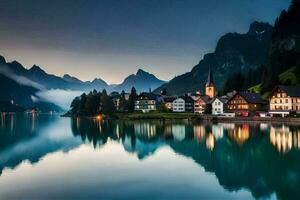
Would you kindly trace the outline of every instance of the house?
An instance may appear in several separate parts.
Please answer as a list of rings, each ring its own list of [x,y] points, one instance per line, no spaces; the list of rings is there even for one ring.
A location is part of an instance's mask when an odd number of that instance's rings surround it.
[[[207,82],[205,88],[205,95],[211,97],[209,98],[213,98],[217,95],[217,91],[215,86],[214,83],[213,77],[211,71],[209,70]]]
[[[209,102],[210,98],[207,96],[200,96],[196,98],[194,98],[194,113],[203,114],[205,112],[205,108]]]
[[[184,96],[176,98],[173,102],[173,108],[173,112],[194,112],[194,101],[191,97],[187,96]]]
[[[163,99],[165,106],[168,110],[172,110],[173,108],[173,102],[176,98],[177,97],[166,96],[164,97],[163,98]]]
[[[172,103],[172,111],[175,112],[185,112],[185,100],[182,98],[176,98]]]
[[[137,97],[135,101],[135,111],[140,111],[144,112],[155,111],[157,109],[158,103],[162,100],[160,100],[159,96],[152,93],[148,93],[144,92],[137,96]]]
[[[300,113],[300,89],[299,87],[291,86],[284,86],[280,85],[276,87],[270,92],[269,99],[269,112],[272,116],[275,115],[279,115],[283,117],[287,115],[291,112],[296,112]]]
[[[213,99],[212,104],[212,114],[214,115],[223,114],[225,109],[226,109],[226,102],[229,100],[225,97],[217,97]]]
[[[228,112],[233,112],[238,115],[247,116],[251,113],[257,111],[265,110],[267,104],[268,103],[264,101],[259,94],[247,92],[238,92],[228,100],[226,107]]]

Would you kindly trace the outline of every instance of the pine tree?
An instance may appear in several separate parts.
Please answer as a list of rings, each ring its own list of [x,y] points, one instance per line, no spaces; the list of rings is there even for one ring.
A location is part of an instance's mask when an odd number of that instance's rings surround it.
[[[133,87],[132,86],[130,97],[129,95],[128,106],[128,112],[134,112],[135,100],[137,96],[136,89]]]

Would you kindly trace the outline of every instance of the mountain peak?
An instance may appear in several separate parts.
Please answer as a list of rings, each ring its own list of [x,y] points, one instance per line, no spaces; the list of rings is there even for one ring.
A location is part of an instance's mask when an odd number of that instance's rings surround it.
[[[248,34],[252,35],[256,35],[266,33],[264,32],[268,31],[272,29],[272,26],[268,23],[255,21],[253,22],[252,22],[249,29]]]
[[[4,57],[0,55],[0,63],[6,63],[6,61]]]
[[[39,66],[35,65],[34,65],[29,69],[32,71],[37,71],[44,72],[44,70],[42,70]]]
[[[136,74],[136,75],[140,76],[144,75],[148,75],[149,73],[139,68]]]

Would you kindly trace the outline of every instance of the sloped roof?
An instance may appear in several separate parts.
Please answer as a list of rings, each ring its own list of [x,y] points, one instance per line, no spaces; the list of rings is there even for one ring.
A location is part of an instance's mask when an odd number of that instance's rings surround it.
[[[163,97],[163,99],[165,103],[169,102],[173,102],[176,98],[177,97],[168,96],[167,97]]]
[[[236,97],[238,95],[242,96],[248,103],[255,104],[266,104],[267,102],[262,99],[260,95],[256,93],[244,92],[237,92],[234,96],[229,99],[228,101],[230,101]]]
[[[137,98],[147,98],[149,100],[156,100],[158,96],[156,95],[157,94],[144,92],[140,94],[140,96],[139,94]]]
[[[216,100],[217,99],[221,101],[223,103],[227,103],[228,100],[230,100],[226,97],[215,97],[212,101],[212,102]]]
[[[288,96],[295,97],[300,97],[300,88],[295,86],[288,86],[280,85],[275,88],[275,89],[279,88],[287,93]]]

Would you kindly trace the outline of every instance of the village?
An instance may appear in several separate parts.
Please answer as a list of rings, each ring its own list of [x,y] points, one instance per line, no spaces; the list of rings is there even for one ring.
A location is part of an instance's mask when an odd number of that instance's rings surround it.
[[[224,117],[258,117],[263,118],[282,117],[297,116],[300,112],[300,87],[291,86],[277,85],[268,95],[264,100],[261,95],[256,93],[252,93],[248,91],[233,91],[222,96],[219,96],[215,85],[212,73],[209,72],[205,88],[205,93],[204,95],[199,92],[191,93],[181,96],[168,96],[164,90],[159,94],[154,94],[151,90],[148,92],[143,92],[138,95],[135,100],[134,107],[134,112],[146,113],[158,111],[163,106],[168,112],[177,113],[192,113],[202,115],[210,115]],[[119,103],[120,99],[118,95],[112,98],[117,111],[119,110]],[[124,97],[129,99],[129,93]]]

